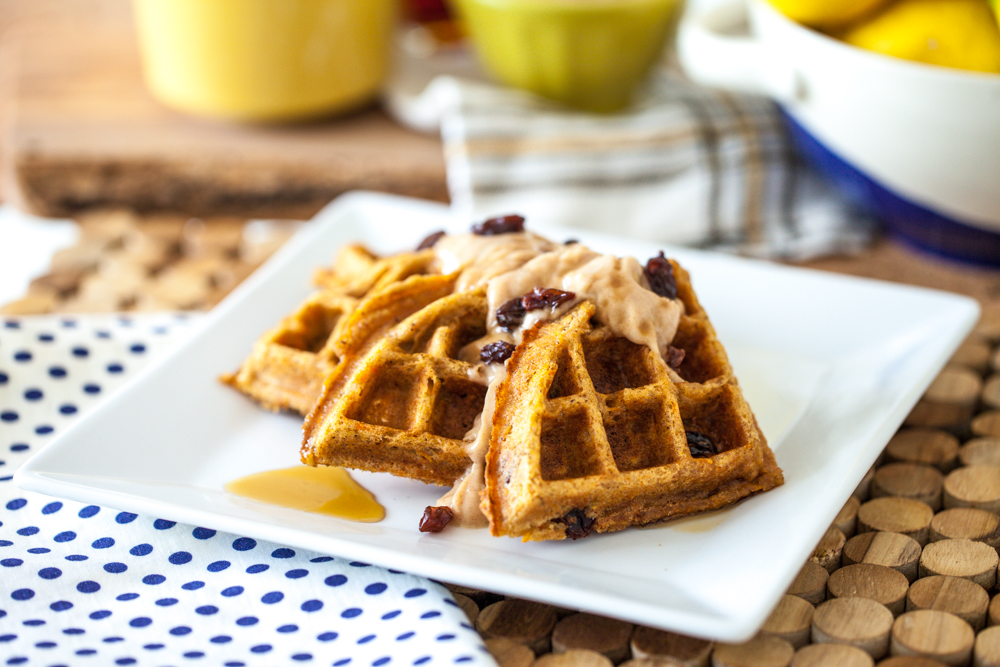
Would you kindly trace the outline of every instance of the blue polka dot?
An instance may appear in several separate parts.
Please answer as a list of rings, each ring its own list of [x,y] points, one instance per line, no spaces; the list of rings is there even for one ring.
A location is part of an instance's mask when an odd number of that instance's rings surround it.
[[[95,515],[100,512],[100,507],[94,505],[90,505],[83,508],[78,512],[78,516],[82,518],[89,518]]]
[[[81,628],[66,628],[61,631],[67,635],[76,635],[85,634],[85,630]]]
[[[62,572],[59,568],[50,567],[48,568],[44,568],[38,572],[38,576],[44,579],[50,580],[55,579],[61,576]]]
[[[415,634],[415,633],[411,631],[412,632],[407,632],[400,635],[396,637],[396,641],[404,641],[409,639],[416,635]]]
[[[11,423],[16,421],[19,419],[19,415],[17,412],[10,410],[5,410],[0,413],[0,421]]]
[[[112,615],[112,611],[102,610],[100,611],[96,611],[89,614],[89,618],[96,620],[100,620],[108,617]]]
[[[52,433],[55,429],[50,425],[40,425],[35,428],[34,431],[37,435],[46,435]]]
[[[426,612],[420,616],[421,619],[425,619],[434,618],[441,616],[441,613],[438,611],[430,611]]]
[[[17,510],[23,507],[27,504],[27,500],[23,498],[19,498],[9,501],[6,505],[6,509],[11,510]]]
[[[57,646],[56,642],[46,641],[35,643],[35,647],[44,649],[53,648]]]
[[[135,546],[131,549],[130,549],[129,553],[134,556],[145,556],[153,551],[153,547],[150,544],[144,543]]]
[[[274,558],[291,558],[295,556],[295,551],[291,549],[285,548],[280,548],[275,550],[270,554]]]
[[[0,540],[0,547],[5,547],[13,545],[13,542],[12,542],[8,540]]]
[[[39,333],[37,336],[37,340],[41,342],[53,342],[55,339],[54,335],[50,333]]]
[[[389,657],[383,657],[376,660],[372,663],[372,667],[380,667],[388,663],[392,659]]]
[[[249,616],[237,619],[236,623],[241,626],[251,626],[256,624],[260,621],[255,617]]]
[[[326,556],[321,556],[310,559],[310,562],[314,563],[318,563],[327,562],[334,560],[332,557]]]
[[[407,598],[412,598],[421,596],[427,593],[426,589],[417,588],[411,589],[407,591],[403,596]]]
[[[224,667],[245,667],[245,662],[235,661],[224,662]]]
[[[72,415],[76,413],[78,409],[75,405],[69,404],[65,404],[59,407],[59,412],[64,415]]]
[[[291,624],[287,624],[289,625],[284,625],[277,628],[276,631],[280,633],[288,633],[295,632],[299,629],[297,625]]]
[[[306,661],[311,660],[313,656],[310,654],[295,654],[290,657],[296,661]]]
[[[66,369],[60,366],[53,366],[48,369],[48,374],[53,378],[60,379],[66,377],[67,373]]]
[[[438,641],[449,641],[455,639],[456,636],[453,634],[443,634],[436,637],[437,642]]]
[[[143,354],[146,350],[146,346],[140,343],[130,345],[130,352],[137,354]]]
[[[9,381],[9,377],[6,373],[0,372],[0,384],[5,384]]]
[[[285,575],[287,578],[294,579],[302,578],[308,575],[308,570],[302,569],[295,569],[288,571]]]
[[[220,644],[228,643],[232,641],[232,637],[225,635],[221,635],[214,637],[210,638],[209,642]]]
[[[268,570],[270,566],[266,564],[256,564],[249,566],[245,571],[250,574],[254,574],[262,572]]]
[[[15,567],[19,566],[23,564],[23,560],[16,558],[9,558],[7,559],[0,560],[0,564],[4,567]]]
[[[35,627],[45,625],[46,621],[39,619],[35,619],[33,620],[26,620],[21,623],[24,625],[30,627]]]
[[[95,332],[95,337],[102,339],[110,339],[112,334],[108,331],[100,330]]]
[[[124,563],[116,562],[111,562],[104,565],[103,568],[106,572],[116,574],[124,572],[129,568]]]
[[[303,603],[300,608],[306,612],[312,612],[317,611],[323,608],[323,602],[319,600],[309,600]]]
[[[33,357],[30,351],[25,350],[21,350],[14,353],[13,358],[17,361],[22,363],[31,361]]]
[[[201,615],[214,615],[219,611],[218,607],[211,605],[205,605],[196,608],[195,612]]]
[[[340,635],[336,632],[329,631],[331,632],[326,632],[321,634],[317,636],[317,639],[324,642],[331,641],[337,638]]]
[[[152,623],[152,619],[145,617],[138,617],[129,621],[129,625],[137,628],[142,627],[146,627]]]
[[[341,614],[341,618],[354,618],[362,614],[363,610],[359,608],[354,607],[344,610]]]
[[[77,324],[75,320],[71,319],[66,319],[61,322],[61,323],[64,328],[75,328]]]
[[[347,582],[347,577],[341,574],[333,575],[326,578],[324,581],[326,585],[333,587],[341,586]]]
[[[142,580],[143,583],[149,585],[158,585],[166,581],[166,577],[160,574],[152,574],[145,576]]]
[[[470,662],[473,660],[472,656],[460,656],[454,660],[455,664]]]
[[[123,372],[124,368],[122,364],[118,363],[112,363],[107,365],[106,369],[108,373],[115,374],[119,374]]]
[[[15,443],[10,446],[10,450],[13,452],[17,452],[24,451],[29,449],[29,445],[22,443]]]
[[[42,510],[42,514],[48,515],[54,513],[58,511],[62,508],[63,504],[62,502],[53,502],[44,506]]]
[[[115,517],[115,521],[120,524],[127,524],[133,521],[137,518],[137,514],[132,513],[128,512],[121,512]]]
[[[383,620],[390,620],[397,617],[402,613],[401,610],[395,610],[386,613],[380,618]]]
[[[272,646],[267,644],[257,645],[250,648],[251,652],[256,653],[264,653],[272,650]]]
[[[83,386],[83,392],[90,394],[96,394],[101,392],[101,388],[99,385],[92,383],[88,383]]]
[[[155,520],[153,525],[155,529],[160,530],[166,530],[171,528],[176,525],[176,521],[170,521],[162,519]]]
[[[430,661],[431,660],[431,656],[424,656],[414,661],[413,665],[421,665],[426,663]]]
[[[85,358],[89,355],[89,351],[86,347],[77,347],[72,348],[72,352],[73,356],[80,358]]]
[[[366,563],[355,561],[353,561],[348,564],[353,567],[364,568],[370,567],[370,565]]]
[[[241,537],[235,540],[232,544],[232,549],[239,551],[247,551],[255,548],[257,544],[253,538]]]
[[[186,564],[192,560],[192,555],[188,552],[184,551],[180,551],[174,553],[169,556],[168,561],[173,564],[178,565]]]
[[[284,593],[277,591],[272,591],[262,596],[261,601],[266,604],[274,604],[280,602],[284,597]]]
[[[186,626],[180,626],[173,628],[169,631],[171,635],[179,636],[183,636],[188,634],[191,632],[191,628]]]
[[[197,590],[205,586],[204,582],[195,580],[182,585],[182,589],[187,590]]]
[[[103,537],[96,540],[91,544],[92,548],[99,549],[103,549],[112,547],[115,543],[114,539],[110,537]]]
[[[233,597],[241,594],[244,592],[244,588],[241,586],[233,586],[225,589],[221,591],[221,595],[228,597]]]
[[[77,536],[75,532],[71,531],[65,531],[56,535],[53,539],[57,542],[66,542],[74,540]]]
[[[120,665],[131,665],[137,663],[136,659],[129,657],[122,657],[124,658],[119,658],[115,660],[115,664]]]
[[[35,595],[34,591],[30,589],[25,588],[23,589],[18,589],[12,592],[11,597],[12,599],[21,601],[31,599]]]
[[[64,601],[58,601],[51,604],[49,606],[51,610],[58,612],[64,611],[73,608],[73,604],[71,602],[63,600]]]
[[[357,640],[357,644],[362,645],[370,642],[376,638],[376,634],[371,634],[363,637]]]
[[[175,598],[161,598],[163,599],[156,600],[155,604],[162,607],[172,606],[179,601]]]
[[[7,634],[3,635],[0,635],[0,642],[4,642],[4,643],[12,641],[16,639],[17,639],[17,635],[13,634]]]
[[[93,649],[80,649],[75,652],[76,656],[77,655],[83,656],[96,654],[98,652]]]
[[[134,593],[126,593],[117,596],[115,600],[124,601],[129,601],[138,598],[140,594]]]
[[[27,657],[19,656],[17,657],[9,658],[6,664],[11,665],[17,665],[26,663],[28,661]]]
[[[192,534],[196,539],[204,540],[213,537],[216,533],[216,531],[208,528],[197,527],[193,529]]]
[[[41,400],[44,396],[43,392],[39,389],[35,388],[30,388],[24,392],[24,397],[26,400],[33,401]]]
[[[124,641],[124,637],[114,636],[110,636],[112,637],[107,637],[102,640],[103,642],[108,643],[115,643],[119,642]]]
[[[350,663],[351,662],[351,658],[346,658],[337,661],[333,663],[333,667],[341,667]]]
[[[383,593],[388,588],[387,584],[379,582],[368,585],[364,590],[365,593],[371,595],[377,595]]]
[[[221,560],[209,564],[206,569],[211,572],[217,572],[222,571],[230,567],[231,563],[229,561]]]
[[[25,536],[29,536],[37,534],[40,529],[34,526],[30,526],[28,527],[22,528],[16,531],[18,535]]]

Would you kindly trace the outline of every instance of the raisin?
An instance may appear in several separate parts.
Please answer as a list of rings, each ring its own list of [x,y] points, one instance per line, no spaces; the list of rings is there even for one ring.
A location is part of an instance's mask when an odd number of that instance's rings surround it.
[[[572,238],[568,238],[570,239],[565,240],[563,244],[564,245],[572,245],[577,244],[579,243],[578,239]]]
[[[526,312],[521,297],[515,297],[497,308],[496,315],[498,326],[505,331],[510,331],[518,327],[523,321]]]
[[[652,291],[658,295],[671,299],[677,299],[677,287],[672,265],[664,256],[663,251],[660,251],[659,255],[648,260],[644,273]]]
[[[454,513],[450,507],[444,506],[427,506],[420,521],[419,528],[419,532],[430,532],[434,533],[441,532],[448,524],[452,520]]]
[[[692,458],[707,458],[712,456],[717,453],[715,445],[709,437],[701,433],[694,431],[686,431],[687,442]]]
[[[574,540],[586,537],[590,535],[597,519],[587,516],[582,509],[574,508],[561,517],[552,519],[552,522],[566,524],[565,535]]]
[[[524,227],[525,217],[518,215],[507,215],[488,219],[481,223],[477,224],[472,227],[472,234],[487,236],[524,232]]]
[[[671,345],[668,345],[667,350],[667,362],[670,368],[677,372],[686,355],[686,353],[684,349],[677,348]]]
[[[422,250],[432,248],[447,232],[440,230],[429,235],[421,241],[416,250]]]
[[[560,305],[576,297],[575,293],[552,288],[536,288],[521,297],[522,304],[525,311],[530,311],[542,309],[547,307],[554,310]]]
[[[484,346],[480,352],[480,360],[485,363],[500,363],[505,361],[511,356],[515,349],[514,345],[505,341],[497,341]]]

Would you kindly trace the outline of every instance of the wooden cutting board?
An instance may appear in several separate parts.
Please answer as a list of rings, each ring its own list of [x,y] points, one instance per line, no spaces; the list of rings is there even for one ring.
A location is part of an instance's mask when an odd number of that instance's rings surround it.
[[[370,189],[446,201],[445,170],[440,140],[400,127],[376,106],[332,120],[292,125],[243,125],[190,117],[161,106],[148,94],[142,82],[138,52],[131,22],[97,13],[94,17],[76,16],[73,24],[36,23],[8,31],[1,44],[7,69],[3,91],[2,173],[5,197],[40,215],[63,216],[94,207],[123,206],[139,210],[181,210],[198,215],[219,214],[309,216],[337,195],[352,189]]]

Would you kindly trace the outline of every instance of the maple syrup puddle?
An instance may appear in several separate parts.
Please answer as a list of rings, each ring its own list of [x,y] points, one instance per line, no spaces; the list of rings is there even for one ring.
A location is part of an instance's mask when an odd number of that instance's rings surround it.
[[[315,467],[302,465],[294,467],[274,470],[249,475],[228,483],[223,487],[229,493],[278,506],[322,514],[359,522],[379,522],[385,517],[385,508],[376,501],[374,495],[357,483],[343,467]]]

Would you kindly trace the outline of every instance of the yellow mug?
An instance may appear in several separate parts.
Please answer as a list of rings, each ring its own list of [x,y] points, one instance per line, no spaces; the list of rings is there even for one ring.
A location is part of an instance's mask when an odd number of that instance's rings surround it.
[[[375,98],[388,72],[391,37],[396,16],[395,0],[133,0],[146,84],[154,96],[166,105],[189,113],[246,121],[281,121],[320,117],[361,107]]]

